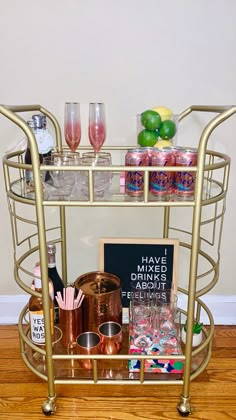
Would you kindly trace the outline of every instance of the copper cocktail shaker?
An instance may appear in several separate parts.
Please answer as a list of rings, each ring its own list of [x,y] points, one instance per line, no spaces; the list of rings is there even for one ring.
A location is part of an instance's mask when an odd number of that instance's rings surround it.
[[[120,280],[118,277],[111,273],[95,271],[93,272],[86,273],[77,278],[75,282],[75,288],[83,290],[84,298],[82,305],[83,319],[83,331],[91,331],[98,332],[98,328],[103,322],[112,321],[122,324],[122,306],[121,295]]]

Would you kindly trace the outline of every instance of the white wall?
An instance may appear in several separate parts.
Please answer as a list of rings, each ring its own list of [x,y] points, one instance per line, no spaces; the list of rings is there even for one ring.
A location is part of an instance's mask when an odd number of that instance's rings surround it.
[[[83,144],[87,143],[87,121],[88,103],[92,101],[102,101],[106,103],[108,131],[107,144],[135,144],[135,115],[147,108],[162,104],[169,106],[177,113],[192,104],[218,104],[227,105],[236,103],[236,27],[235,23],[236,9],[236,0],[178,0],[161,1],[157,0],[83,0],[43,0],[39,2],[11,0],[7,2],[0,0],[0,55],[1,59],[0,102],[4,104],[24,104],[39,103],[53,112],[62,124],[64,101],[77,100],[81,102],[83,117]],[[150,213],[151,224],[146,221],[144,210],[118,210],[111,214],[107,210],[97,209],[95,212],[84,210],[72,217],[77,218],[75,231],[71,235],[72,246],[76,235],[82,235],[81,245],[86,255],[91,255],[91,262],[87,257],[80,260],[76,244],[70,256],[70,275],[72,281],[81,272],[97,268],[97,238],[103,236],[131,236],[140,220],[144,221],[138,236],[148,236],[153,234],[153,225],[158,225],[154,209]],[[215,133],[212,140],[212,147],[228,154],[232,157],[231,179],[228,197],[222,245],[222,257],[220,281],[213,293],[221,295],[236,295],[236,285],[234,273],[235,243],[235,220],[236,198],[235,191],[236,118],[234,117]],[[11,232],[4,188],[3,175],[1,170],[0,190],[1,198],[0,266],[1,270],[0,295],[12,295],[22,293],[13,278]],[[6,120],[0,117],[0,156],[23,135]],[[205,120],[202,116],[196,116],[181,131],[178,141],[182,144],[196,144],[201,126]],[[108,225],[101,227],[104,215]],[[88,223],[93,231],[87,232]]]

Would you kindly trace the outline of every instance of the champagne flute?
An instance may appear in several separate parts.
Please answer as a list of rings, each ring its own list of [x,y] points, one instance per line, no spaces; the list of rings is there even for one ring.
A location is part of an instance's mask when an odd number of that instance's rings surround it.
[[[90,143],[93,148],[96,155],[98,155],[99,152],[101,148],[104,143],[106,136],[106,130],[105,111],[105,107],[104,103],[90,103],[89,106],[89,125],[88,132]]]
[[[64,130],[66,142],[72,152],[74,153],[78,146],[80,142],[81,138],[81,130],[80,109],[80,103],[78,102],[66,102],[65,105],[65,109]]]

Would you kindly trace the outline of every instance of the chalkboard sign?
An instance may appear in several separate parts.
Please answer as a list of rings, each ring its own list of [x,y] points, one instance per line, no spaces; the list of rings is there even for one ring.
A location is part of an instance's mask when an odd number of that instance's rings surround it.
[[[161,299],[165,300],[165,290],[172,289],[175,293],[177,289],[177,275],[178,255],[179,241],[175,239],[156,239],[118,238],[101,238],[99,246],[99,270],[112,273],[119,277],[121,281],[122,297],[122,302],[123,308],[128,308],[131,290],[137,289],[138,290],[150,288],[155,289],[155,293],[159,293]]]

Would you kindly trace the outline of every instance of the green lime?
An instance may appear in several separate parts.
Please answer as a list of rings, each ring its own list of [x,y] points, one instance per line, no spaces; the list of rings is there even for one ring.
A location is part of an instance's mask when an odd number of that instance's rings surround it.
[[[160,115],[156,112],[152,110],[146,110],[148,111],[144,111],[141,115],[141,121],[144,127],[149,130],[155,130],[159,128],[161,124],[161,119]]]
[[[173,138],[175,135],[177,130],[176,125],[172,120],[166,120],[162,122],[159,129],[159,133],[160,137],[164,140],[168,140]]]
[[[145,129],[138,134],[138,144],[143,147],[152,147],[157,141],[158,136],[156,132]]]

